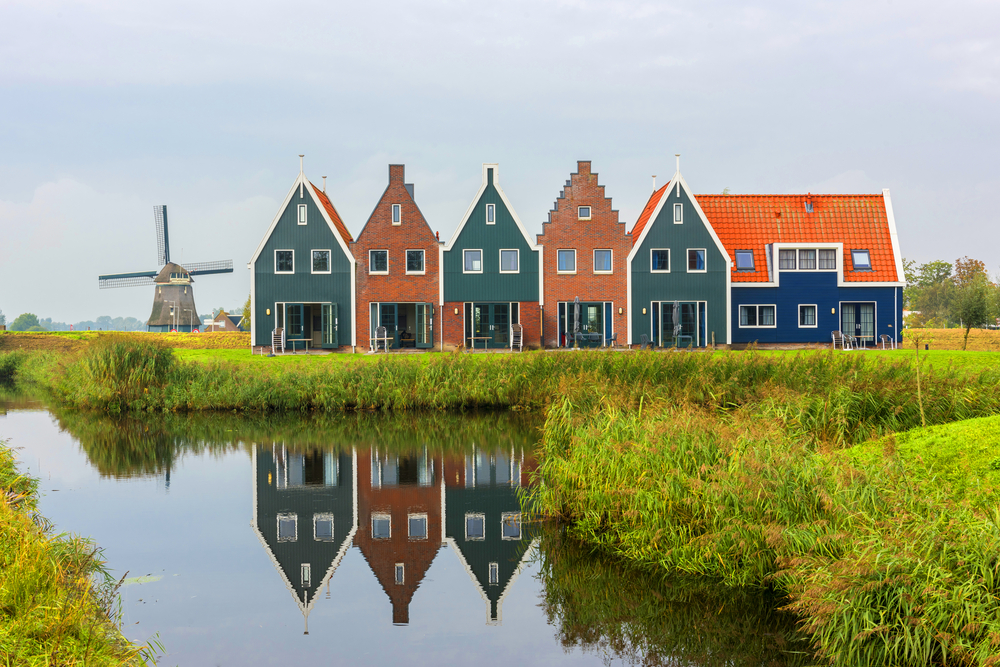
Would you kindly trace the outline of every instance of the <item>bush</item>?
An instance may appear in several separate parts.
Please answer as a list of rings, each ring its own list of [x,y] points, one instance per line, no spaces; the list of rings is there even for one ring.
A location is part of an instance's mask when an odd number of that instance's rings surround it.
[[[80,360],[70,365],[65,375],[58,381],[57,392],[63,399],[80,407],[96,407],[115,413],[144,406],[150,390],[161,390],[170,378],[175,366],[175,361],[171,350],[160,342],[123,335],[105,335],[90,345]]]

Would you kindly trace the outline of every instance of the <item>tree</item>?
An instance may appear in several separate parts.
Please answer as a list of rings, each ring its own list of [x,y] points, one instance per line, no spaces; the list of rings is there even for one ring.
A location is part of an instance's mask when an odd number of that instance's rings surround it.
[[[991,309],[990,304],[990,297],[994,287],[989,280],[985,265],[982,261],[966,257],[955,261],[955,296],[952,303],[952,316],[962,322],[965,328],[965,333],[962,350],[966,350],[969,333],[972,327],[984,326],[989,323]]]
[[[13,331],[28,331],[33,327],[40,326],[40,324],[37,316],[31,313],[24,313],[15,318],[10,328]]]
[[[251,298],[249,293],[247,299],[243,307],[242,311],[243,323],[243,328],[247,331],[251,330],[251,318],[252,314],[251,305]]]
[[[6,318],[2,311],[0,311],[0,326],[5,325],[6,323]]]
[[[917,266],[913,260],[904,260],[904,274],[907,285],[904,289],[904,303],[907,308],[920,312],[912,320],[912,326],[920,327],[927,326],[948,326],[952,310],[951,305],[954,295],[955,284],[952,275],[952,264],[942,260],[936,260]]]

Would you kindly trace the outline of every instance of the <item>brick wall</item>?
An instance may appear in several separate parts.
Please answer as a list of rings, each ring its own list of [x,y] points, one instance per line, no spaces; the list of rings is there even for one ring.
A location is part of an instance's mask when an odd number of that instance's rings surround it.
[[[545,246],[543,261],[544,281],[544,347],[558,346],[558,301],[572,302],[576,296],[583,302],[613,302],[613,331],[619,333],[619,340],[624,342],[627,336],[627,257],[632,245],[631,236],[626,233],[626,224],[619,221],[618,211],[613,209],[611,199],[605,196],[604,186],[598,183],[598,174],[592,173],[590,161],[578,161],[577,172],[570,175],[569,185],[565,186],[537,237],[538,244]],[[612,249],[612,274],[594,274],[593,269],[593,253],[594,249]],[[558,274],[557,249],[576,249],[576,274]],[[578,206],[591,206],[591,220],[579,220]]]
[[[386,189],[357,239],[351,247],[357,263],[356,306],[357,345],[363,349],[369,346],[370,302],[423,302],[435,304],[434,345],[439,346],[440,328],[437,305],[439,298],[439,270],[438,241],[406,187],[404,180],[404,165],[389,165],[389,181]],[[389,275],[369,275],[369,250],[388,250]],[[406,275],[405,250],[425,250],[425,275]],[[401,204],[401,221],[399,225],[392,225],[392,204]]]

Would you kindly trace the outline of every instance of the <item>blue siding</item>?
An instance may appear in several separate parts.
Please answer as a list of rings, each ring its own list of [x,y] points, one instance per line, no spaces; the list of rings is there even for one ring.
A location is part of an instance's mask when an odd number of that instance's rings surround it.
[[[837,287],[837,272],[783,272],[780,276],[780,287],[732,287],[732,343],[737,344],[754,342],[765,343],[831,343],[831,332],[840,329],[840,302],[876,302],[875,337],[885,334],[898,339],[898,327],[902,327],[902,287]],[[776,308],[776,328],[740,328],[739,306],[750,304],[774,304]],[[799,328],[798,323],[798,308],[799,304],[815,304],[817,308],[817,328]]]

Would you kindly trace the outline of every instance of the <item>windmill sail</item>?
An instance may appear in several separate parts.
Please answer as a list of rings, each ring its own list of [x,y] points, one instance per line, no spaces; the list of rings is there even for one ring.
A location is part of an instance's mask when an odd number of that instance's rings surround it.
[[[167,216],[167,209],[166,205],[158,205],[153,207],[157,239],[158,261],[158,265],[162,266],[170,262],[169,249],[168,221]]]
[[[117,274],[112,274],[99,276],[99,289],[139,286],[150,286],[156,284],[153,282],[158,272],[152,271],[150,272],[141,272]]]
[[[182,266],[192,275],[203,275],[225,273],[233,273],[233,260],[220,260],[219,261],[188,263]]]

